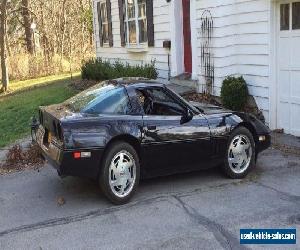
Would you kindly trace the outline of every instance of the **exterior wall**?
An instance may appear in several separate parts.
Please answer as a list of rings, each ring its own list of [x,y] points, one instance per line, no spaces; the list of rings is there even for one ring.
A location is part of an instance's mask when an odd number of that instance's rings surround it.
[[[197,42],[196,40],[197,56],[196,60],[198,67],[197,71],[200,84],[203,80],[201,72],[201,56],[200,52],[201,36],[200,32],[201,22],[201,16],[204,10],[209,10],[213,16],[214,26],[214,30],[212,44],[215,72],[214,92],[219,96],[223,79],[229,75],[243,75],[248,84],[250,94],[254,96],[259,107],[263,112],[268,123],[270,120],[269,109],[269,100],[271,84],[270,67],[271,57],[270,52],[271,44],[270,33],[271,25],[270,21],[271,13],[271,2],[267,0],[196,0],[196,14]]]
[[[118,4],[118,0],[111,0],[112,28],[114,45],[111,47],[108,46],[100,47],[99,34],[99,29],[97,15],[97,0],[93,0],[94,8],[93,7],[94,17],[94,25],[96,49],[96,53],[97,57],[105,59],[114,60],[120,60],[124,62],[128,62],[132,64],[139,64],[147,62],[151,62],[151,60],[156,60],[156,66],[159,72],[159,78],[168,79],[168,55],[171,50],[163,48],[163,40],[170,40],[171,35],[170,32],[170,5],[166,1],[156,0],[153,1],[154,7],[154,25],[155,47],[147,47],[145,51],[130,49],[121,46],[120,29],[119,11]]]
[[[248,84],[250,94],[253,95],[259,107],[263,112],[267,122],[274,128],[276,113],[275,107],[274,86],[274,66],[272,62],[276,60],[272,52],[274,48],[273,21],[273,11],[274,0],[191,0],[191,31],[193,62],[193,72],[192,77],[199,80],[199,90],[204,83],[202,74],[201,61],[201,35],[200,31],[201,23],[201,16],[204,10],[209,10],[213,16],[214,26],[212,48],[215,71],[214,94],[219,95],[223,79],[229,75],[243,75]],[[111,0],[113,41],[114,47],[100,47],[96,5],[97,0],[93,0],[94,8],[94,25],[97,57],[112,60],[119,60],[133,64],[149,62],[154,59],[159,72],[159,78],[168,79],[169,65],[173,76],[183,73],[183,46],[182,23],[182,5],[180,0],[173,0],[169,3],[164,0],[154,0],[154,25],[155,47],[147,47],[145,51],[136,52],[121,45],[118,0]],[[171,40],[172,44],[171,50],[163,48],[163,40]],[[168,54],[172,55],[168,66]]]

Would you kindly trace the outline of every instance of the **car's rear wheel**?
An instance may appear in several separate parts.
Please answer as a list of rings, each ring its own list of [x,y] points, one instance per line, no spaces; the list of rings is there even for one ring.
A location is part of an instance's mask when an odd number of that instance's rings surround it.
[[[224,165],[223,164],[223,169],[226,175],[230,177],[235,179],[244,178],[255,165],[255,142],[253,137],[251,133],[247,128],[243,127],[238,127],[240,128],[235,129],[231,135],[228,142]]]
[[[140,175],[140,170],[139,159],[137,153],[133,147],[129,144],[124,142],[116,142],[109,147],[105,155],[99,180],[99,184],[107,198],[115,204],[123,204],[129,201],[132,196],[136,190],[139,183]]]

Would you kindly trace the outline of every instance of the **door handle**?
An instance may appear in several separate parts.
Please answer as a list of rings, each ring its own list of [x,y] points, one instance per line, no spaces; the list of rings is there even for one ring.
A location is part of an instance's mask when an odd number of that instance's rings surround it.
[[[156,130],[157,127],[154,125],[149,125],[148,127],[147,125],[147,130],[152,131]]]

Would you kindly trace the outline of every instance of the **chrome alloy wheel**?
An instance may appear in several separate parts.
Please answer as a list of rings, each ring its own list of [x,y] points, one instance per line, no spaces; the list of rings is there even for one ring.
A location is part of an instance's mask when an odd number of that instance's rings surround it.
[[[252,156],[252,147],[250,139],[245,135],[238,135],[233,138],[229,147],[228,154],[228,163],[230,168],[234,173],[239,174],[240,174],[246,171],[249,166],[251,162]]]
[[[125,197],[130,194],[134,186],[134,185],[136,178],[136,166],[135,161],[133,157],[129,152],[125,151],[120,151],[113,158],[109,167],[109,181],[110,187],[112,191],[117,197],[121,198]]]

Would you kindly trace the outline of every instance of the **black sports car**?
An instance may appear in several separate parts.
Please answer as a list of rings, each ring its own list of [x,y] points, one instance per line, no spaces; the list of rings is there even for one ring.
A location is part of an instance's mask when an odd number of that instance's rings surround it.
[[[40,108],[39,115],[39,126],[36,132],[36,138],[43,154],[56,168],[60,176],[79,176],[93,178],[98,180],[103,192],[113,203],[120,204],[125,203],[131,198],[139,183],[140,178],[147,178],[220,166],[230,178],[244,178],[254,166],[259,152],[266,149],[270,146],[270,130],[260,121],[250,114],[229,111],[215,106],[186,101],[163,84],[148,80],[117,79],[99,84],[81,93],[61,104]]]

